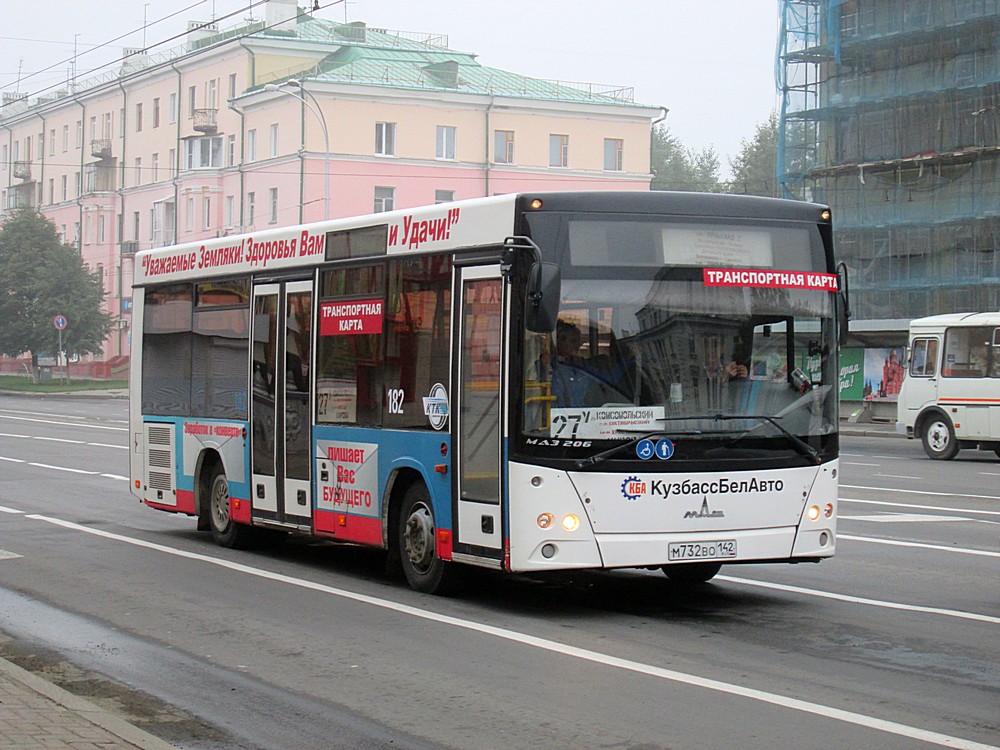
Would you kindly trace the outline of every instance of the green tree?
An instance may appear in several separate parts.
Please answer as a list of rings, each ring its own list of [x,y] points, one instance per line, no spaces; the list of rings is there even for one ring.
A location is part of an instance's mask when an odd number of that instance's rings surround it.
[[[732,177],[727,186],[728,192],[753,195],[775,197],[779,195],[776,177],[779,123],[778,114],[772,113],[768,120],[758,125],[752,139],[742,139],[740,153],[729,161]]]
[[[721,192],[725,186],[719,179],[719,158],[716,152],[711,148],[696,150],[685,148],[676,137],[670,133],[668,128],[658,124],[653,130],[651,136],[651,168],[653,175],[651,190],[676,190],[702,192]]]
[[[77,250],[61,242],[54,225],[35,209],[23,206],[10,212],[0,228],[0,353],[14,357],[29,352],[35,364],[39,353],[53,355],[57,348],[58,334],[52,323],[56,315],[65,315],[69,325],[62,333],[62,348],[72,355],[99,352],[112,326],[112,316],[103,310],[104,292],[101,278],[85,265]]]

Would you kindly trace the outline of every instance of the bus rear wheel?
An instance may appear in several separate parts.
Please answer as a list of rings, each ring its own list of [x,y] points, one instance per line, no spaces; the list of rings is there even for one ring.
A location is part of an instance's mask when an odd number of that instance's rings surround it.
[[[668,565],[662,566],[662,570],[669,579],[675,583],[688,584],[704,583],[712,579],[721,569],[721,563],[701,562],[697,563],[691,563]]]
[[[416,591],[432,594],[447,594],[456,592],[460,586],[463,571],[455,564],[444,561],[437,555],[436,538],[436,526],[428,490],[424,484],[418,480],[407,489],[402,501],[397,532],[398,550],[401,564],[408,583]]]
[[[216,464],[209,475],[207,485],[208,489],[209,515],[212,536],[218,545],[226,548],[241,549],[247,548],[250,544],[252,531],[250,527],[234,522],[231,517],[230,508],[229,486],[224,470],[220,464]]]
[[[921,436],[924,451],[930,458],[938,460],[950,460],[957,455],[959,448],[958,442],[955,437],[953,426],[948,418],[939,414],[931,415],[924,423]]]

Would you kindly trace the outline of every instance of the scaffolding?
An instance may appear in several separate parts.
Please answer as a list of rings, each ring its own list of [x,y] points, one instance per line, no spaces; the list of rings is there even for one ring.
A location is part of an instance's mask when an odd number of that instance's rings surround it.
[[[834,209],[838,256],[848,264],[857,329],[884,332],[883,343],[896,343],[910,318],[934,313],[1000,310],[1000,0],[779,0],[781,29],[775,67],[781,102],[777,176],[784,196],[827,203]]]

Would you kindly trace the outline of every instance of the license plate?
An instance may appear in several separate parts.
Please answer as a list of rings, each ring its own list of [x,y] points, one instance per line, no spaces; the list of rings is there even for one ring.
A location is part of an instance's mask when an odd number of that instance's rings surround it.
[[[670,543],[668,549],[668,561],[735,558],[737,554],[737,545],[735,539],[700,542],[680,543]]]

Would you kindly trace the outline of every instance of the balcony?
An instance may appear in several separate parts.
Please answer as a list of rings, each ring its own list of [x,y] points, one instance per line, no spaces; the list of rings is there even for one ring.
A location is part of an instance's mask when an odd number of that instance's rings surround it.
[[[13,174],[14,178],[26,181],[30,181],[32,179],[31,174],[31,161],[15,161],[13,165]]]
[[[109,138],[102,138],[100,139],[93,139],[91,142],[91,155],[96,158],[101,159],[107,159],[111,157],[112,150],[111,139]]]
[[[130,240],[126,241],[122,241],[120,252],[122,256],[134,255],[139,250],[139,243],[135,240]]]
[[[218,129],[217,122],[217,109],[213,108],[202,108],[193,110],[193,127],[195,131],[208,134],[216,134]]]

